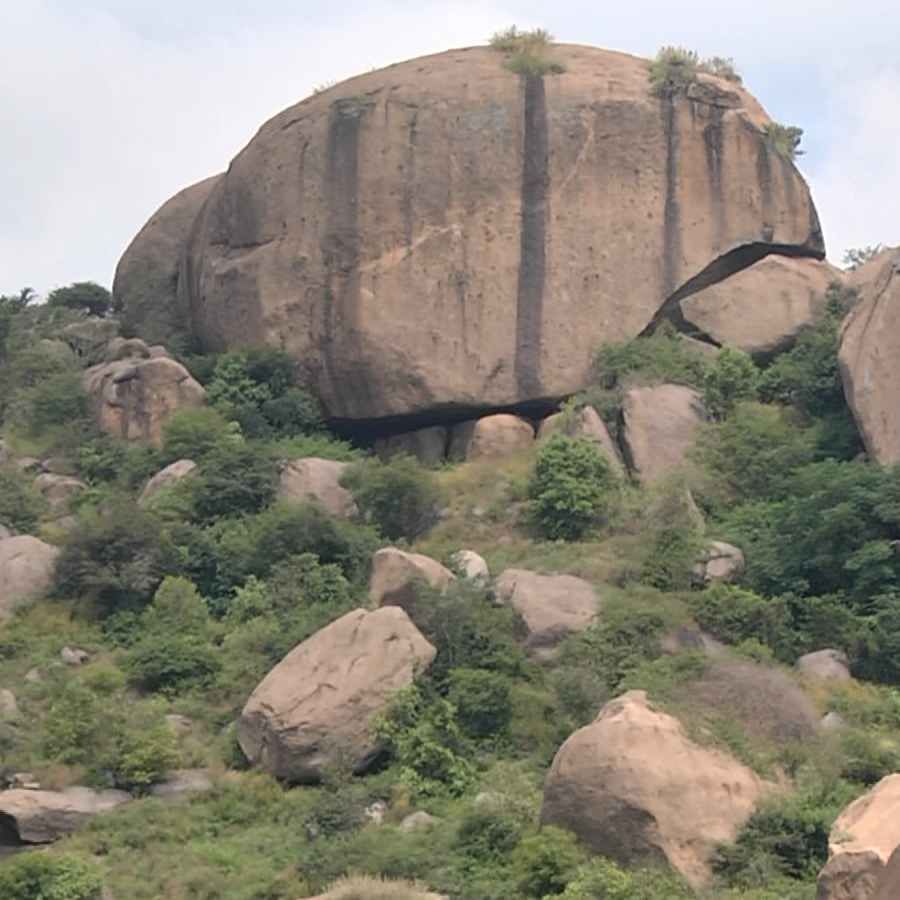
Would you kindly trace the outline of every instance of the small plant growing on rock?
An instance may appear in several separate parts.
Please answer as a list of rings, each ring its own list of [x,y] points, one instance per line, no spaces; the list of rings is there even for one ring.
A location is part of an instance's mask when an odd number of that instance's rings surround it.
[[[780,155],[787,159],[794,160],[805,152],[799,149],[803,134],[803,129],[796,126],[788,126],[775,122],[771,122],[763,128],[765,136],[770,146]]]
[[[885,248],[880,243],[875,245],[868,245],[864,247],[856,248],[850,248],[843,253],[842,263],[846,270],[854,271],[873,259]]]
[[[547,30],[538,28],[528,31],[521,31],[515,25],[495,33],[490,40],[490,47],[507,55],[503,66],[515,74],[540,77],[550,74],[562,74],[565,70],[564,66],[547,58],[547,52],[553,41],[553,37]]]
[[[724,57],[714,56],[703,61],[700,65],[700,70],[709,74],[737,84],[742,84],[742,76],[737,72],[733,59]]]
[[[696,52],[680,47],[665,46],[660,49],[650,65],[649,77],[652,91],[656,96],[669,97],[686,92],[690,85],[696,81],[700,60]]]

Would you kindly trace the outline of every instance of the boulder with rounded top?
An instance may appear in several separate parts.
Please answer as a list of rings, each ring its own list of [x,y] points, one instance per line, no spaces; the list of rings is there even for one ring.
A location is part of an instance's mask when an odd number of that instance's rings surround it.
[[[172,486],[195,473],[198,467],[194,461],[187,459],[181,459],[168,465],[153,476],[143,489],[138,501],[138,505],[143,507],[150,503],[160,492]]]
[[[53,582],[56,561],[60,550],[32,536],[21,535],[0,540],[0,621],[9,618],[17,607],[40,598],[48,592]]]
[[[483,459],[499,459],[530,448],[534,441],[534,430],[528,422],[516,416],[505,414],[496,414],[471,421],[460,423],[452,428],[448,455],[450,459],[457,461],[469,461]]]
[[[392,547],[379,549],[373,556],[369,584],[369,601],[374,606],[398,606],[414,617],[419,588],[423,586],[444,591],[454,580],[453,573],[437,561],[425,555],[405,551]]]
[[[490,573],[488,565],[484,558],[473,551],[464,549],[457,552],[451,557],[451,563],[454,569],[463,577],[469,580],[485,583],[490,579]]]
[[[823,681],[848,681],[851,677],[849,669],[849,660],[845,652],[835,649],[824,649],[803,655],[796,661],[796,668],[801,675]]]
[[[311,502],[319,505],[332,515],[344,518],[349,518],[357,514],[358,509],[351,493],[340,484],[340,479],[348,467],[347,463],[319,458],[310,457],[286,462],[282,468],[278,491],[278,499],[294,503]]]

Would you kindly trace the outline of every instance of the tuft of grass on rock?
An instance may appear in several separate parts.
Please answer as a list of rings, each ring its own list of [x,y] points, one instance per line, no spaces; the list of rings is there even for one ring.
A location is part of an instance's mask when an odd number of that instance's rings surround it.
[[[792,161],[805,152],[799,149],[803,134],[803,129],[796,126],[790,126],[775,122],[770,122],[764,129],[764,134],[770,146],[781,156]]]
[[[553,35],[545,29],[540,28],[522,31],[514,25],[495,33],[490,40],[490,47],[505,54],[504,68],[515,74],[527,77],[541,77],[565,72],[565,66],[548,58],[547,53],[553,42]]]

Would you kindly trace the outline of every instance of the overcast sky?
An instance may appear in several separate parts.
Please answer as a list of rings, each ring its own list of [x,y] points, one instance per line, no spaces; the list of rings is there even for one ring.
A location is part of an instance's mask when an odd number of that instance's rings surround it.
[[[837,262],[847,247],[877,243],[900,244],[900,9],[896,0],[868,0],[864,5],[780,0],[725,5],[719,0],[635,0],[605,4],[592,0],[558,0],[554,2],[391,0],[272,0],[259,4],[230,0],[0,0],[0,294],[31,286],[42,292],[71,281],[90,279],[109,285],[118,256],[153,211],[178,189],[222,169],[267,118],[310,93],[316,85],[424,53],[485,42],[491,32],[511,24],[547,27],[558,39],[652,55],[661,44],[684,45],[707,55],[734,56],[745,82],[776,120],[805,128],[802,164],[821,215],[831,258]]]

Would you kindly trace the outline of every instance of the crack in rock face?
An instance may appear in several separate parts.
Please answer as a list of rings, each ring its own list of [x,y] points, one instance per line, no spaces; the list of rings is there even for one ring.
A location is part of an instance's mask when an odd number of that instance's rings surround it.
[[[223,175],[186,198],[198,206],[189,227],[183,201],[177,218],[164,208],[131,245],[120,265],[121,272],[160,273],[159,305],[180,310],[207,351],[258,344],[281,347],[297,359],[304,383],[318,395],[332,421],[387,433],[471,417],[474,411],[546,411],[589,383],[593,354],[602,343],[632,339],[668,319],[693,335],[718,340],[711,331],[686,324],[680,302],[773,254],[822,259],[824,248],[817,215],[805,182],[790,161],[779,156],[763,136],[768,115],[744,89],[704,74],[686,97],[658,98],[649,91],[647,61],[585,46],[557,45],[554,53],[566,69],[561,75],[516,76],[489,47],[454,50],[369,73],[312,96],[268,121]],[[117,279],[117,295],[138,331],[149,314],[146,299],[125,276]]]

